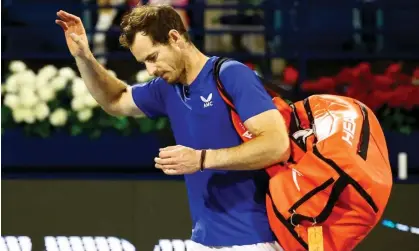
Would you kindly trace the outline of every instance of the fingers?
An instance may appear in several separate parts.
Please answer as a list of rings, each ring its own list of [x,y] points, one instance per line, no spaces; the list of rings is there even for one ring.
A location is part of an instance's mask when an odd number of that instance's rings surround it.
[[[187,170],[180,168],[180,166],[176,164],[172,165],[171,164],[165,165],[156,163],[155,166],[157,169],[161,169],[165,174],[170,175],[179,175],[193,173],[193,171]]]
[[[154,159],[156,164],[155,165],[156,168],[161,169],[164,171],[171,169],[177,169],[179,167],[175,160],[176,159],[170,158],[166,159],[156,158]]]
[[[176,170],[178,169],[178,165],[164,165],[156,163],[155,166],[158,169],[160,169],[164,171],[171,169],[169,170]]]
[[[170,151],[178,148],[182,146],[179,145],[174,145],[176,146],[170,146],[163,148],[158,149],[161,151]]]
[[[166,158],[164,159],[155,157],[157,158],[154,159],[157,164],[164,165],[175,165],[177,164],[174,158]]]
[[[163,159],[166,158],[173,158],[177,156],[177,152],[175,151],[160,151],[159,153],[159,157]]]
[[[68,29],[68,27],[66,23],[61,20],[56,20],[55,23],[62,27],[64,31],[67,31]]]
[[[81,23],[81,19],[80,18],[76,16],[61,10],[57,12],[57,16],[64,21],[67,22],[73,21],[74,22],[77,24]]]
[[[176,164],[175,163],[173,159],[167,159],[155,158],[155,162],[156,162],[155,166],[157,169],[161,169],[165,174],[170,175],[174,175],[183,174],[181,170],[179,170],[179,166]]]
[[[164,159],[168,158],[172,158],[176,157],[176,153],[171,151],[161,151],[159,154],[159,158]]]
[[[185,149],[182,146],[178,145],[176,146],[171,146],[164,148],[160,149],[159,156],[161,158],[170,158],[177,157],[180,153],[181,155],[180,150]]]

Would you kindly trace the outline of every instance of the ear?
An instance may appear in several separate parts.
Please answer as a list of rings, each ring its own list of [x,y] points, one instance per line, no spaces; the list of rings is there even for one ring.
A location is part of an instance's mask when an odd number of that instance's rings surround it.
[[[171,44],[180,48],[181,49],[185,48],[184,47],[184,42],[182,36],[177,30],[173,29],[171,30],[170,30],[168,34],[169,36],[169,40]]]

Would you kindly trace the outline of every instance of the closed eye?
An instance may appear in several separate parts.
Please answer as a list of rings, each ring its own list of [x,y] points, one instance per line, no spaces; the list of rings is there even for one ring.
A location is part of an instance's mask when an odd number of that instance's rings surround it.
[[[145,61],[151,62],[155,62],[157,59],[158,55],[157,51],[156,53],[154,53],[150,55],[145,58]]]

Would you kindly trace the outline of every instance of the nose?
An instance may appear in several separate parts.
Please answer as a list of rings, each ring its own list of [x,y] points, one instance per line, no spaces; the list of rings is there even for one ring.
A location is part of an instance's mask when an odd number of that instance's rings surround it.
[[[156,70],[157,69],[154,63],[146,62],[145,61],[146,68],[149,75],[155,76]]]

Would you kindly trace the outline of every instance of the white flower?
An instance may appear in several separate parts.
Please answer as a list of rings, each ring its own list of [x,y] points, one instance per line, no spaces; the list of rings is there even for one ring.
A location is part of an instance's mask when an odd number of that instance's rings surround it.
[[[36,76],[34,72],[31,70],[26,70],[17,74],[17,78],[18,86],[23,87],[34,89],[35,89]]]
[[[48,79],[42,76],[38,75],[35,80],[35,88],[39,90],[45,87],[48,83]]]
[[[28,109],[20,107],[13,110],[12,111],[12,115],[15,122],[19,123],[24,121],[26,117],[30,117],[31,116],[31,112],[30,109]]]
[[[43,102],[35,106],[34,112],[36,119],[40,120],[41,121],[48,117],[50,110],[47,104]]]
[[[87,95],[85,94],[88,93],[88,90],[82,78],[78,78],[78,77],[74,79],[73,78],[72,93],[74,97],[81,96]]]
[[[59,76],[56,77],[51,80],[51,84],[52,88],[56,90],[57,91],[59,91],[65,88],[67,84],[67,79],[63,77]]]
[[[77,96],[79,97],[74,97],[71,102],[71,106],[74,111],[79,111],[85,108],[85,105],[83,96]]]
[[[83,97],[84,101],[83,99],[85,105],[90,108],[93,108],[98,106],[99,105],[95,99],[94,99],[92,95],[88,94]]]
[[[141,70],[143,71],[139,71],[136,76],[136,80],[139,82],[146,82],[154,78],[153,76],[148,74],[147,70]]]
[[[67,117],[68,115],[66,110],[62,108],[58,108],[51,114],[49,119],[50,123],[54,126],[61,126],[65,125],[67,121]]]
[[[4,99],[4,105],[12,109],[16,109],[20,104],[20,101],[18,96],[14,94],[7,94]]]
[[[17,108],[13,110],[12,111],[12,115],[15,121],[15,122],[19,123],[21,122],[25,122],[29,124],[31,124],[35,122],[35,118],[34,114],[30,109],[24,108]]]
[[[26,70],[26,64],[24,62],[20,61],[12,61],[9,66],[9,70],[14,73],[22,72],[22,71]]]
[[[75,78],[76,76],[76,74],[72,68],[68,67],[63,67],[65,68],[61,68],[58,72],[58,75],[61,77],[63,77],[68,80],[71,79]]]
[[[6,92],[11,93],[17,93],[19,89],[19,84],[17,80],[18,79],[17,74],[12,74],[14,75],[9,76],[6,81],[5,86]]]
[[[108,70],[108,72],[111,76],[116,77],[117,77],[116,73],[112,70]]]
[[[55,98],[55,94],[56,94],[54,89],[50,86],[47,85],[42,88],[38,90],[39,98],[43,101],[47,102],[50,101]]]
[[[23,120],[25,122],[29,124],[33,124],[36,121],[35,114],[32,110],[25,110],[25,116]]]
[[[34,91],[34,90],[31,89],[23,86],[19,93],[20,101],[22,105],[26,108],[30,108],[37,104],[39,100]]]
[[[46,66],[45,66],[38,71],[38,77],[40,77],[48,80],[55,76],[57,73],[58,72],[56,67],[52,65],[48,65]]]
[[[81,111],[80,110],[77,114],[77,118],[78,116],[79,121],[84,122],[88,121],[92,116],[93,114],[91,109],[85,109]]]
[[[15,122],[18,123],[22,122],[24,118],[24,109],[20,108],[18,108],[13,110],[12,111],[12,115]]]

